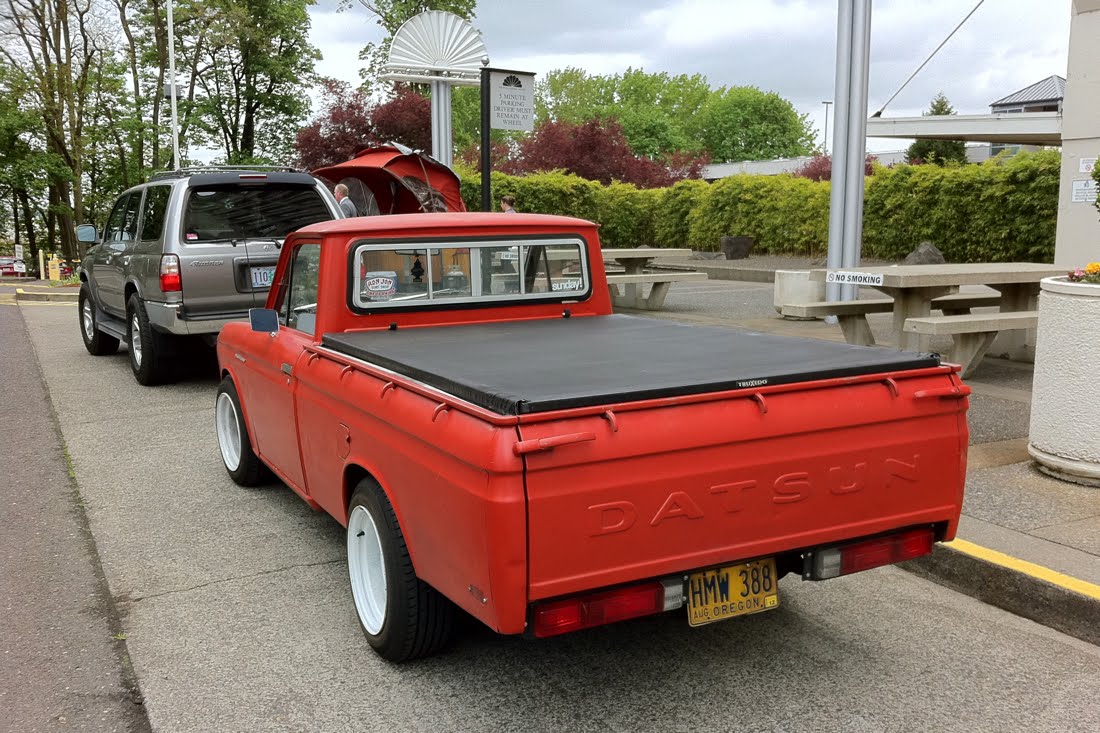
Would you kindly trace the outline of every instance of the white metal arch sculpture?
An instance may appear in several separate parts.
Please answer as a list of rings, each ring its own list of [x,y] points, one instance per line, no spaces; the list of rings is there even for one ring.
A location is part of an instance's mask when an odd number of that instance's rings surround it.
[[[480,68],[489,61],[481,35],[469,22],[454,14],[442,11],[426,11],[412,17],[399,27],[392,40],[387,62],[383,68],[382,79],[431,84],[432,134],[432,153],[434,158],[450,168],[452,163],[451,87],[455,85],[477,86],[480,82]]]

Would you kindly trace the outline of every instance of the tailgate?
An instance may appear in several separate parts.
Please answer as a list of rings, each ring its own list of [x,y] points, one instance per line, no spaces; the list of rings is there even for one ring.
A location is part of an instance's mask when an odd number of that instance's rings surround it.
[[[915,524],[946,522],[951,538],[961,509],[967,441],[966,401],[953,374],[939,369],[885,379],[811,384],[768,391],[731,393],[725,400],[667,400],[623,406],[609,414],[588,414],[520,425],[527,470],[530,601],[857,537]]]

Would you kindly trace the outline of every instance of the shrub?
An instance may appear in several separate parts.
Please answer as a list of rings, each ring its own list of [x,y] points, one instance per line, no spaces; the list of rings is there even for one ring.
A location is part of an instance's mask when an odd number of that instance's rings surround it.
[[[771,176],[734,175],[712,184],[711,191],[689,215],[689,242],[692,247],[709,250],[717,249],[722,236],[752,236],[756,239],[755,251],[794,254],[812,254],[827,247],[829,212],[829,184],[789,175]]]
[[[691,211],[701,205],[711,188],[711,184],[700,180],[684,180],[666,189],[661,190],[653,217],[654,235],[654,242],[657,246],[673,248],[689,246],[690,236],[688,217]]]
[[[735,175],[711,184],[693,180],[679,182],[670,188],[641,190],[620,182],[607,186],[559,172],[516,177],[493,172],[494,208],[503,194],[515,195],[519,211],[569,215],[601,223],[601,242],[606,246],[662,246],[717,251],[721,236],[754,236],[757,252],[815,256],[827,250],[831,184],[788,175],[776,176]],[[921,241],[932,241],[950,262],[1018,260],[1048,262],[1053,260],[1060,158],[1056,150],[993,159],[981,165],[875,167],[875,175],[865,180],[863,255],[901,260]],[[480,176],[465,170],[462,174],[462,194],[468,208],[477,211],[480,205]]]

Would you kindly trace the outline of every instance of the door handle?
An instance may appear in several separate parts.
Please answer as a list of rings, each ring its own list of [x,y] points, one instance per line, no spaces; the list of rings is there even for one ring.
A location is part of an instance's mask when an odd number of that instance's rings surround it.
[[[292,375],[292,366],[288,363],[282,363],[281,368],[282,372],[289,376]]]

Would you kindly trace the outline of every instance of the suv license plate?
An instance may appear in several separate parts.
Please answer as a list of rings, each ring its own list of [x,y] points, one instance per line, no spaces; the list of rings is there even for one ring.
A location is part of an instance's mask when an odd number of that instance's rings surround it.
[[[270,288],[272,283],[274,273],[276,268],[272,266],[265,267],[251,267],[251,282],[253,288]]]
[[[688,618],[690,626],[699,626],[740,615],[745,615],[775,609],[779,604],[776,569],[774,557],[691,574],[688,580]]]

